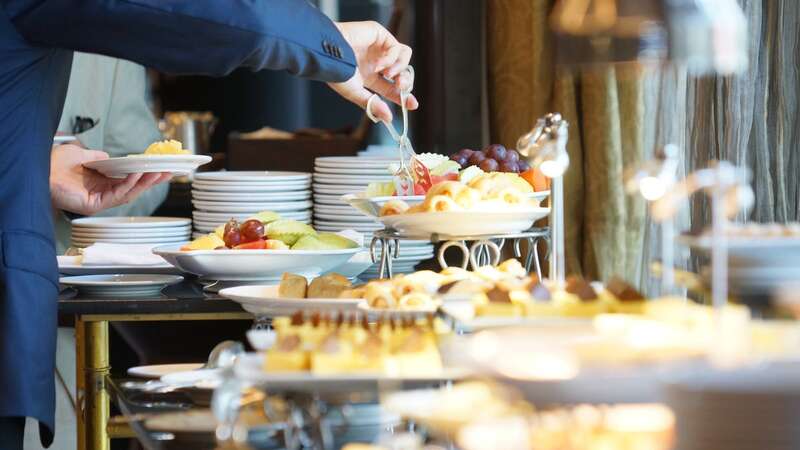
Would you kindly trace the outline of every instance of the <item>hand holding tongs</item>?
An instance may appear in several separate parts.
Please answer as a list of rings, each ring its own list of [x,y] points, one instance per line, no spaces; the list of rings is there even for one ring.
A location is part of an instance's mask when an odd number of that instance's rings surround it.
[[[412,66],[407,66],[403,71],[408,73],[409,81],[407,85],[400,90],[400,104],[402,112],[403,122],[402,134],[399,134],[391,122],[380,119],[373,114],[372,109],[373,100],[379,97],[375,92],[369,99],[366,106],[366,114],[374,123],[381,122],[386,128],[392,137],[397,143],[400,154],[400,164],[399,168],[393,175],[396,187],[397,195],[413,195],[414,191],[413,187],[414,183],[413,175],[409,167],[410,162],[414,159],[416,155],[408,137],[408,117],[407,100],[413,89],[414,75],[414,71]]]

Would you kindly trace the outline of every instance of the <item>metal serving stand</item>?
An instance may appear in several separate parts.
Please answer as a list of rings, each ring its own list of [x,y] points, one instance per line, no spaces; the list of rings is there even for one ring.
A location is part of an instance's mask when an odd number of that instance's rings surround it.
[[[392,260],[399,257],[400,242],[404,240],[422,240],[441,245],[437,253],[438,262],[443,269],[449,266],[445,259],[445,252],[452,247],[458,248],[461,252],[462,258],[461,268],[466,269],[470,266],[474,269],[486,265],[497,265],[500,261],[503,248],[508,243],[513,246],[514,256],[521,259],[523,255],[521,244],[523,241],[527,242],[527,251],[525,255],[523,265],[529,273],[533,269],[541,279],[541,266],[538,254],[538,243],[543,240],[547,243],[549,252],[551,235],[549,227],[534,227],[522,232],[494,235],[452,236],[440,234],[421,235],[405,234],[392,229],[375,231],[370,246],[370,251],[373,262],[379,264],[379,273],[381,278],[388,278],[392,276]]]

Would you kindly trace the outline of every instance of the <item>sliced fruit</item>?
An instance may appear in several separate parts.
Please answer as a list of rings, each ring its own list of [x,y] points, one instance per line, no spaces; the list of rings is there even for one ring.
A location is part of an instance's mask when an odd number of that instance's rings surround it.
[[[445,160],[440,163],[431,169],[430,170],[431,176],[442,176],[451,173],[457,174],[461,166],[455,161],[449,160]]]
[[[264,241],[265,243],[266,249],[271,250],[287,250],[291,248],[282,241],[273,239],[268,239]]]
[[[323,250],[328,249],[328,245],[323,243],[316,236],[310,235],[299,238],[291,247],[292,250]]]
[[[535,168],[531,168],[520,174],[520,176],[528,182],[532,186],[535,191],[544,191],[549,189],[549,179],[542,174],[539,170]]]
[[[215,249],[220,246],[224,246],[225,244],[223,240],[220,237],[213,233],[199,237],[188,244],[181,247],[181,251],[200,250],[211,250]]]
[[[301,238],[304,236],[315,236],[317,233],[312,227],[299,221],[282,219],[269,223],[266,227],[266,236],[270,239],[274,239],[279,240],[290,246],[296,243]]]
[[[331,246],[331,248],[340,249],[357,248],[358,244],[350,239],[333,233],[319,233],[317,237],[318,240],[323,243]]]
[[[215,228],[214,232],[213,233],[221,239],[223,239],[226,225],[224,224],[222,224]]]
[[[395,193],[395,187],[393,182],[372,182],[367,186],[366,193],[366,197],[373,197],[390,196]]]
[[[256,219],[261,221],[265,225],[274,221],[281,219],[280,214],[272,211],[261,211],[249,219]]]
[[[241,250],[261,250],[266,249],[266,240],[261,239],[254,241],[245,243],[235,246],[234,249]]]

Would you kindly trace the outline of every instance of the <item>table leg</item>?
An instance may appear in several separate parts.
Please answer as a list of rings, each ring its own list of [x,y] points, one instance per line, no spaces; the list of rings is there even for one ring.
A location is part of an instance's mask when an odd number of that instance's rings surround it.
[[[110,370],[109,361],[108,321],[86,322],[79,319],[76,322],[76,340],[78,347],[78,397],[79,401],[78,440],[80,450],[106,450],[110,449],[110,443],[107,428],[110,412],[109,394],[106,389],[105,382]]]

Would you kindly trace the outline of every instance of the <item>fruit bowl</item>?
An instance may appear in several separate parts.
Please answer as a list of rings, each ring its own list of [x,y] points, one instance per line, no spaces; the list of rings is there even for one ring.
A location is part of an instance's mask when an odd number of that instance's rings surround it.
[[[284,272],[290,272],[309,277],[315,277],[324,272],[332,270],[345,263],[355,254],[364,250],[359,247],[346,249],[326,250],[202,250],[182,251],[180,244],[155,247],[152,251],[183,272],[196,275],[205,280],[222,281],[266,282],[278,282]]]

